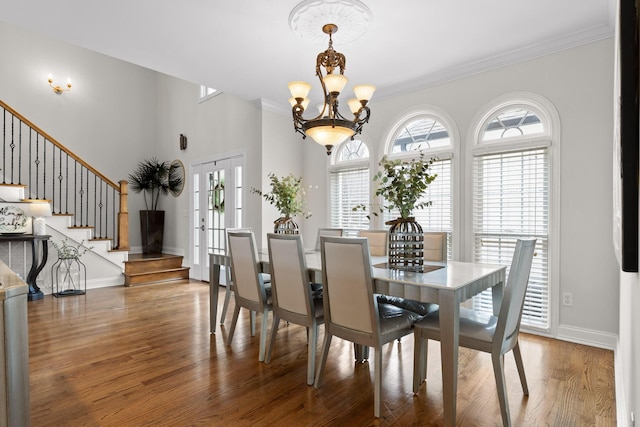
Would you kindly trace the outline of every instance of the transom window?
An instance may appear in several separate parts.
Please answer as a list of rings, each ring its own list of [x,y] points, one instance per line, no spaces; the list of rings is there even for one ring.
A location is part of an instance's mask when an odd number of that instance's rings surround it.
[[[451,144],[449,133],[443,124],[437,118],[429,116],[419,116],[419,117],[411,119],[404,124],[400,126],[395,137],[390,154],[403,153],[415,151],[449,147]]]
[[[509,138],[515,138],[546,133],[545,127],[538,114],[528,108],[516,107],[510,107],[494,116],[486,125],[480,142],[489,142]]]
[[[362,140],[358,139],[353,139],[341,144],[337,153],[337,163],[354,160],[367,159],[369,158],[369,151],[367,146]]]

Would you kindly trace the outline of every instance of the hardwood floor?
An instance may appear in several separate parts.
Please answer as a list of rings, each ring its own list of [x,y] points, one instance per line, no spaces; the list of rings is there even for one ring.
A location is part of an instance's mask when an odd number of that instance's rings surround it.
[[[208,283],[190,281],[127,288],[115,287],[88,290],[87,295],[58,298],[50,296],[28,303],[30,358],[31,418],[33,426],[194,426],[224,425],[279,426],[329,425],[434,426],[442,424],[442,392],[438,342],[429,342],[428,379],[416,397],[412,392],[413,340],[410,336],[386,346],[383,353],[382,418],[373,418],[373,371],[369,363],[354,364],[351,345],[337,338],[333,341],[320,390],[306,385],[306,333],[304,328],[282,322],[270,365],[258,362],[258,335],[250,337],[247,313],[243,309],[232,345],[225,345],[230,316],[225,327],[210,336],[208,313]],[[521,344],[530,393],[528,398],[523,396],[512,355],[506,356],[507,385],[512,420],[515,426],[616,426],[615,408],[613,352],[536,336],[522,334]],[[502,425],[489,355],[461,349],[457,404],[458,426],[487,426]]]

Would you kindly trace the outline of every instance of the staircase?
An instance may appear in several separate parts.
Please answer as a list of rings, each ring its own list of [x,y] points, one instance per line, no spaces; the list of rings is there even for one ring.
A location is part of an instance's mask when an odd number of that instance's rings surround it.
[[[164,254],[130,254],[128,260],[124,262],[125,267],[124,271],[125,281],[124,285],[128,287],[137,285],[189,279],[189,268],[182,266],[183,256]]]
[[[39,201],[49,201],[54,216],[46,218],[47,233],[55,240],[70,239],[75,246],[81,243],[94,254],[111,264],[108,269],[99,269],[107,280],[102,280],[103,275],[95,278],[102,283],[121,283],[120,271],[125,273],[125,286],[174,280],[189,279],[189,269],[182,266],[182,257],[170,255],[155,256],[129,255],[127,196],[127,180],[113,182],[0,99],[0,113],[2,113],[4,126],[0,130],[0,144],[3,154],[0,170],[0,201],[12,202]]]

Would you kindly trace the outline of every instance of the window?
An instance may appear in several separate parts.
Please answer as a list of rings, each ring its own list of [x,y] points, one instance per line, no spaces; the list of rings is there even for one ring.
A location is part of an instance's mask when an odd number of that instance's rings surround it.
[[[199,102],[202,102],[213,97],[219,93],[216,89],[208,87],[204,85],[200,85],[199,98]]]
[[[453,153],[452,138],[444,119],[430,112],[415,112],[400,122],[392,136],[388,157],[407,159],[418,156],[422,150],[428,158],[432,156],[437,160],[430,166],[431,174],[438,174],[437,178],[430,184],[424,197],[418,201],[431,201],[432,205],[423,209],[416,209],[412,213],[424,231],[441,231],[447,233],[448,258],[452,260],[453,206],[452,159]],[[385,212],[384,221],[399,217],[399,212]]]
[[[361,204],[370,205],[370,168],[369,149],[362,139],[354,139],[342,143],[335,152],[333,159],[335,164],[330,168],[330,212],[331,228],[343,228],[347,234],[356,230],[369,228],[369,220],[365,211],[353,211],[353,207]]]
[[[546,330],[550,328],[549,256],[551,217],[551,178],[550,157],[551,139],[549,121],[533,107],[512,104],[496,110],[483,122],[473,151],[472,196],[473,261],[477,262],[510,265],[517,238],[535,237],[537,241],[522,317],[522,325]],[[474,309],[483,311],[492,312],[491,291],[486,291],[474,298]]]

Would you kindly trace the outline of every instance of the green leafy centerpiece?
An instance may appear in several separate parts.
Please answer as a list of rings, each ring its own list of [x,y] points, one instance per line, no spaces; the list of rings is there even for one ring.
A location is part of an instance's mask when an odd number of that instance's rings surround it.
[[[307,219],[311,216],[311,212],[307,211],[305,207],[305,201],[306,191],[302,183],[302,179],[291,174],[283,177],[279,177],[272,173],[268,175],[270,182],[271,191],[265,192],[252,188],[252,192],[262,197],[269,203],[273,205],[279,212],[281,216],[274,223],[274,232],[282,234],[298,234],[299,230],[297,223],[293,221],[292,217],[300,215]]]
[[[383,198],[383,205],[379,207],[379,211],[398,212],[400,216],[395,219],[386,221],[385,224],[390,225],[389,234],[389,249],[388,254],[390,267],[412,271],[421,271],[424,260],[424,236],[422,228],[412,215],[413,209],[421,209],[432,205],[431,201],[421,201],[429,186],[436,178],[438,174],[430,174],[430,167],[436,158],[425,159],[424,153],[421,152],[419,157],[409,160],[389,159],[384,155],[379,163],[380,169],[373,177],[376,187],[375,195]],[[367,210],[367,205],[357,205],[354,210]],[[375,216],[379,213],[371,211]]]

